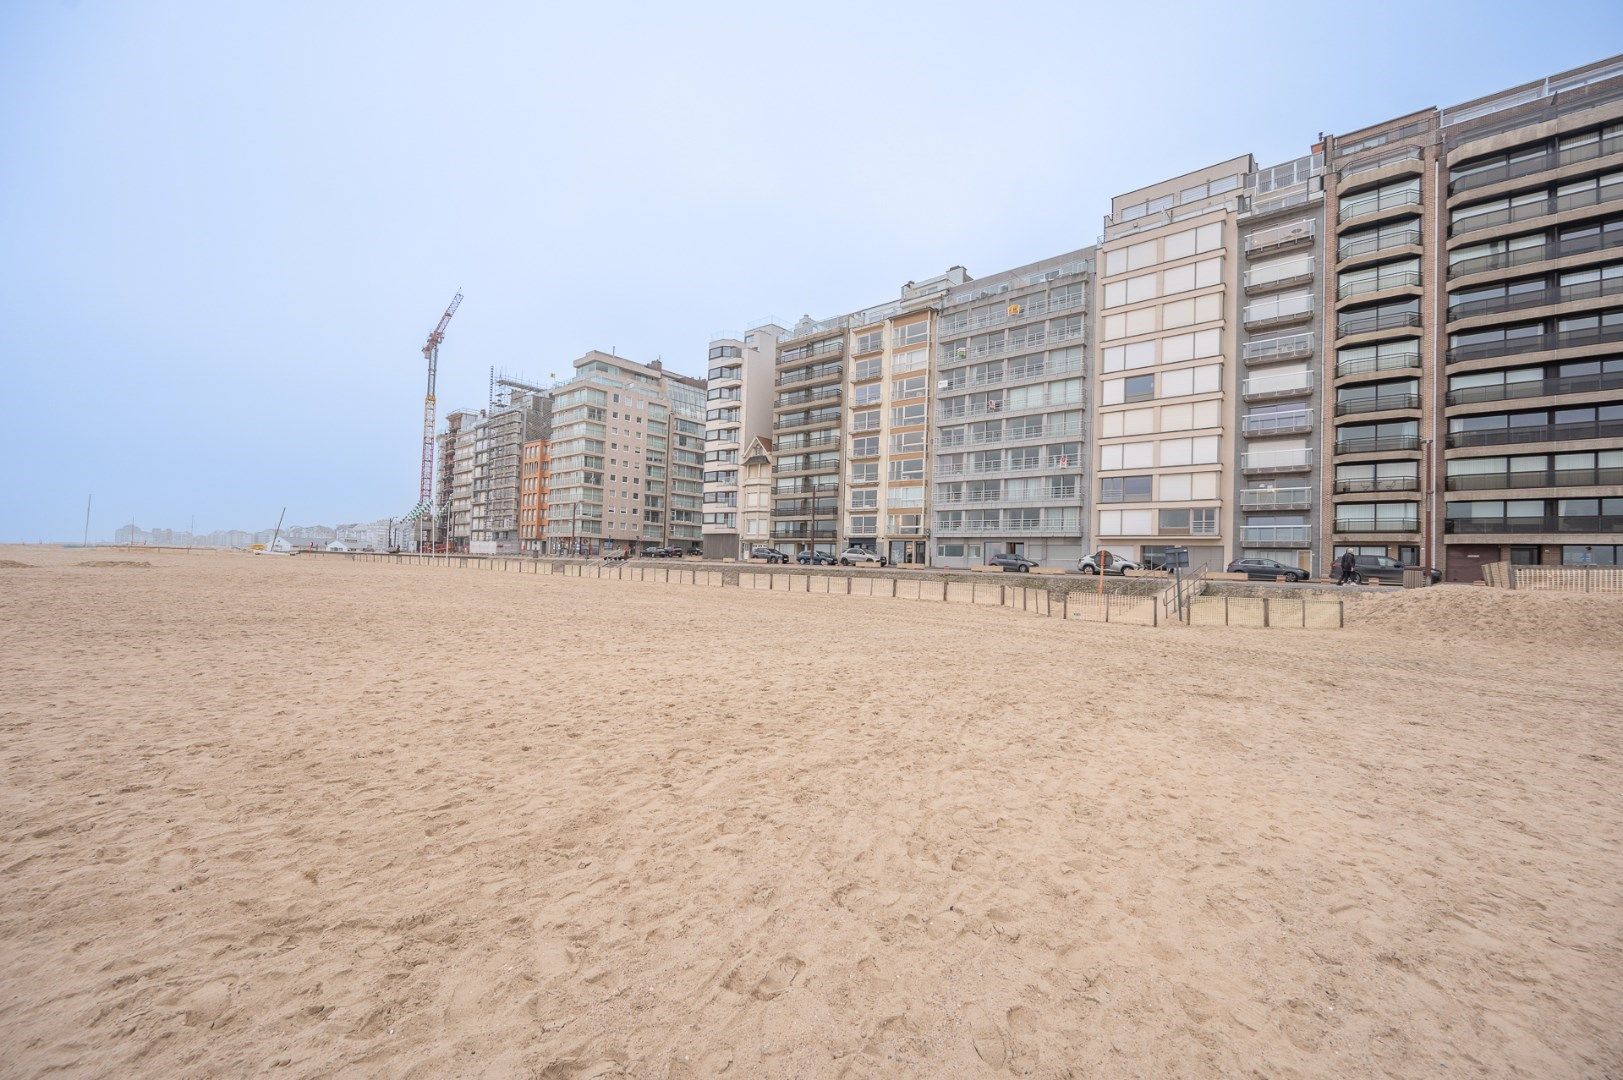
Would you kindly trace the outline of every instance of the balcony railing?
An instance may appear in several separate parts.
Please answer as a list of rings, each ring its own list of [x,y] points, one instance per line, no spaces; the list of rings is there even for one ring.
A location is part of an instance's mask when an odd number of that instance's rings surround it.
[[[1563,241],[1548,241],[1542,245],[1512,249],[1450,262],[1446,276],[1453,278],[1487,271],[1503,269],[1622,246],[1623,240],[1617,237],[1614,230],[1611,234],[1603,232],[1572,237]]]
[[[1304,525],[1287,525],[1255,526],[1245,525],[1240,528],[1240,539],[1242,543],[1254,546],[1301,546],[1310,542],[1311,527]]]
[[[1309,281],[1313,278],[1315,270],[1315,259],[1309,256],[1281,264],[1277,264],[1246,270],[1243,276],[1243,288],[1248,293],[1281,288],[1294,284]]]
[[[1447,361],[1452,362],[1561,349],[1578,348],[1623,340],[1623,326],[1600,326],[1576,330],[1556,331],[1450,347],[1447,351]]]
[[[1351,197],[1342,200],[1339,218],[1340,222],[1345,222],[1405,206],[1419,205],[1421,200],[1419,192],[1405,189],[1391,192],[1373,192],[1365,196]]]
[[[1445,521],[1445,532],[1457,534],[1534,533],[1612,533],[1623,532],[1623,515],[1560,516],[1556,515],[1529,517],[1450,518]]]
[[[1240,509],[1248,511],[1271,510],[1306,509],[1311,505],[1311,489],[1303,488],[1244,489],[1239,492]]]
[[[1041,521],[1033,522],[1022,520],[997,524],[949,524],[938,519],[935,528],[935,533],[939,535],[968,536],[993,536],[1007,534],[1042,534],[1075,537],[1080,529],[1076,523],[1046,523]]]
[[[1315,335],[1311,331],[1291,335],[1247,342],[1241,348],[1242,359],[1247,365],[1262,364],[1312,356],[1315,346]]]
[[[774,431],[802,427],[816,427],[840,423],[840,414],[837,410],[829,414],[812,415],[796,414],[777,418],[773,422]]]
[[[1463,388],[1449,391],[1446,398],[1447,405],[1496,401],[1536,397],[1608,391],[1623,388],[1623,370],[1586,375],[1537,379]]]
[[[1270,227],[1248,234],[1245,239],[1244,250],[1249,255],[1285,250],[1302,245],[1311,244],[1316,238],[1317,224],[1314,219],[1309,218]]]
[[[1418,287],[1422,284],[1420,271],[1404,271],[1381,274],[1375,277],[1343,282],[1338,287],[1338,299],[1346,299],[1353,296],[1405,287]]]
[[[842,440],[838,434],[831,433],[806,436],[787,436],[774,445],[774,449],[780,456],[823,447],[839,445]]]
[[[1242,320],[1248,328],[1287,323],[1311,317],[1315,308],[1313,295],[1281,297],[1260,301],[1247,306],[1242,313]]]
[[[1312,429],[1312,414],[1306,410],[1284,414],[1242,417],[1242,431],[1246,436],[1277,435],[1306,432]]]
[[[1334,529],[1341,533],[1410,533],[1418,531],[1419,523],[1418,518],[1336,517]]]
[[[1417,409],[1421,406],[1419,394],[1388,394],[1371,397],[1363,397],[1336,402],[1335,412],[1337,416],[1361,413],[1406,409]]]
[[[1448,309],[1449,321],[1481,315],[1570,303],[1607,296],[1623,294],[1623,276],[1562,286],[1552,286],[1539,290],[1489,298],[1452,305]]]
[[[1028,368],[1017,373],[1002,371],[986,373],[972,379],[945,378],[938,381],[937,394],[948,395],[968,392],[987,387],[1019,384],[1034,381],[1056,378],[1064,375],[1082,373],[1086,366],[1079,363]]]
[[[1399,353],[1385,353],[1366,359],[1338,362],[1335,375],[1339,377],[1370,372],[1420,369],[1421,363],[1418,346],[1413,349]]]
[[[780,409],[797,405],[840,399],[843,389],[837,385],[796,391],[779,395],[773,406]],[[733,400],[738,400],[736,394]]]
[[[1594,439],[1609,439],[1623,437],[1623,420],[1600,420],[1449,432],[1446,445],[1451,448],[1545,442],[1563,442]]]
[[[964,505],[983,506],[995,504],[1016,505],[1051,504],[1071,505],[1076,503],[1078,496],[1077,490],[1073,488],[1066,491],[1048,492],[1027,496],[1012,496],[997,492],[988,493],[976,492],[937,492],[934,497],[936,506],[960,506]]]
[[[1401,162],[1422,159],[1422,151],[1420,147],[1411,146],[1382,154],[1374,158],[1362,161],[1357,161],[1341,168],[1337,174],[1343,183],[1349,182],[1353,177],[1389,166]]]
[[[1082,464],[1081,457],[1072,457],[1056,457],[1025,459],[993,463],[978,463],[972,466],[937,466],[933,472],[934,477],[939,480],[961,477],[989,477],[1001,474],[1021,474],[1038,471],[1079,470]]]
[[[1311,468],[1313,455],[1311,448],[1245,452],[1241,456],[1241,470],[1249,474],[1260,474],[1304,471]]]
[[[1462,236],[1478,231],[1587,206],[1623,199],[1623,185],[1614,185],[1604,189],[1599,187],[1546,198],[1535,202],[1520,203],[1498,210],[1476,215],[1456,223],[1451,230],[1451,236]]]
[[[1517,489],[1623,485],[1623,467],[1611,468],[1523,470],[1488,473],[1473,473],[1447,476],[1444,490],[1453,491]]]
[[[1335,480],[1333,490],[1335,494],[1393,492],[1418,491],[1420,487],[1419,476],[1398,476],[1394,477],[1383,477]]]
[[[1343,260],[1394,248],[1421,245],[1421,233],[1419,227],[1408,227],[1401,229],[1381,228],[1374,236],[1355,235],[1341,238],[1338,244],[1338,257]]]
[[[1338,336],[1343,337],[1357,334],[1411,327],[1420,327],[1422,318],[1417,312],[1399,311],[1378,312],[1347,314],[1338,319],[1337,330]]]
[[[838,379],[843,376],[843,365],[842,364],[821,365],[793,370],[779,375],[774,381],[778,387],[811,382],[829,378]]]
[[[1047,425],[1041,430],[1010,432],[977,433],[971,438],[961,434],[957,437],[940,436],[935,441],[935,449],[950,450],[958,447],[1027,442],[1062,438],[1081,435],[1082,426],[1080,422],[1072,423]]]
[[[1418,450],[1422,444],[1419,435],[1378,435],[1374,436],[1358,436],[1335,440],[1335,453],[1340,454]]]
[[[1300,396],[1311,393],[1314,384],[1313,373],[1309,372],[1293,372],[1275,375],[1261,375],[1248,377],[1242,384],[1242,398],[1247,401]]]
[[[1450,192],[1454,194],[1537,173],[1623,151],[1623,137],[1614,137],[1564,149],[1552,148],[1543,154],[1515,161],[1511,161],[1454,179],[1450,183]]]

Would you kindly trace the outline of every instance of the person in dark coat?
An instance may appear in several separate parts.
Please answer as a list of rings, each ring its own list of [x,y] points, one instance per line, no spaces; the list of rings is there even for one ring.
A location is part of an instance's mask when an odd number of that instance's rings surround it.
[[[1348,549],[1339,559],[1340,573],[1338,585],[1343,585],[1354,580],[1356,565],[1356,555]]]

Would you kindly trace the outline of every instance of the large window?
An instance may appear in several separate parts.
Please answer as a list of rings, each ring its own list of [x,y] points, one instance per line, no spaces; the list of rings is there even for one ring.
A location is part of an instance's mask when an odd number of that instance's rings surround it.
[[[1152,476],[1146,474],[1101,478],[1101,488],[1100,501],[1105,503],[1148,501],[1152,498]]]

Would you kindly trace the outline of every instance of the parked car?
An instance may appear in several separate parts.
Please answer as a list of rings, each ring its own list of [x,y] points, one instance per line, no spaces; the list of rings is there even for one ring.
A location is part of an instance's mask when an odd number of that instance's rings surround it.
[[[861,547],[851,547],[842,552],[838,558],[838,564],[845,566],[860,564],[876,565],[880,567],[888,566],[888,560],[884,557]]]
[[[802,565],[833,565],[835,561],[834,555],[820,551],[802,551],[796,557],[797,562]]]
[[[652,558],[674,558],[681,557],[682,553],[679,549],[672,547],[657,547],[646,550],[643,557]]]
[[[749,554],[749,559],[761,559],[771,564],[788,564],[789,556],[785,553],[775,548],[758,546],[752,548]]]
[[[1035,561],[1014,553],[999,553],[992,556],[988,561],[987,565],[1001,567],[1006,572],[1026,573],[1040,564]]]
[[[1418,568],[1403,564],[1389,556],[1357,554],[1354,571],[1354,582],[1361,584],[1375,582],[1401,585],[1403,581],[1404,571]],[[1439,570],[1433,568],[1426,570],[1431,584],[1440,583],[1443,576]],[[1336,572],[1339,577],[1339,566]]]
[[[1226,568],[1227,573],[1245,573],[1248,579],[1273,581],[1279,578],[1293,582],[1300,582],[1308,580],[1310,572],[1274,560],[1262,558],[1243,558],[1232,561]]]
[[[1109,567],[1105,570],[1105,574],[1123,574],[1128,570],[1137,570],[1141,568],[1138,562],[1113,555]],[[1100,573],[1095,553],[1084,557],[1078,562],[1078,570],[1085,574],[1096,574]]]

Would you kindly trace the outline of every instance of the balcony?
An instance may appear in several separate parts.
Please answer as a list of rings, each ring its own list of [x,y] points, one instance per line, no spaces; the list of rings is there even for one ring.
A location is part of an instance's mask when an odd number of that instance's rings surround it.
[[[1337,454],[1347,454],[1418,450],[1421,446],[1421,438],[1417,435],[1377,435],[1373,436],[1359,436],[1335,440],[1335,450]]]
[[[1250,256],[1280,252],[1298,247],[1311,246],[1316,240],[1317,224],[1314,219],[1308,218],[1252,232],[1245,237],[1244,246],[1245,253]]]
[[[774,404],[775,409],[781,409],[809,403],[824,401],[836,401],[840,399],[843,390],[838,386],[829,386],[812,389],[807,389],[779,394]]]
[[[1339,285],[1337,293],[1338,300],[1344,300],[1355,296],[1407,287],[1418,288],[1421,284],[1421,275],[1419,271],[1403,271],[1381,274],[1371,278],[1344,282]]]
[[[950,450],[958,447],[1028,442],[1077,437],[1083,432],[1081,422],[1074,423],[1046,425],[1042,430],[1021,429],[1015,432],[977,433],[974,438],[965,438],[962,433],[953,439],[942,435],[935,440],[934,448],[938,450]]]
[[[1564,149],[1552,148],[1540,155],[1507,162],[1451,180],[1449,187],[1451,195],[1534,174],[1623,151],[1623,137],[1615,137]]]
[[[826,358],[843,356],[845,351],[845,340],[843,336],[815,343],[811,345],[799,346],[781,351],[777,358],[777,367],[786,368]]]
[[[830,413],[813,415],[799,414],[792,414],[774,419],[772,426],[774,430],[789,430],[799,428],[814,428],[838,425],[840,421],[840,414],[837,409]]]
[[[1586,469],[1547,469],[1465,474],[1448,476],[1445,481],[1445,491],[1499,490],[1623,485],[1623,468],[1590,468]]]
[[[1446,447],[1453,448],[1516,444],[1623,438],[1623,420],[1601,420],[1511,427],[1482,430],[1449,432]]]
[[[771,535],[773,540],[830,541],[836,539],[838,530],[836,525],[832,523],[810,527],[805,523],[797,522],[781,522],[773,521]]]
[[[1312,413],[1304,409],[1300,411],[1276,415],[1250,416],[1242,416],[1242,432],[1247,436],[1281,435],[1307,432],[1312,430]]]
[[[1315,309],[1313,295],[1282,297],[1257,302],[1247,306],[1242,313],[1242,320],[1247,329],[1255,329],[1269,326],[1282,325],[1311,318]]]
[[[1241,360],[1249,366],[1310,357],[1315,350],[1315,335],[1311,331],[1285,336],[1247,342],[1241,348]]]
[[[1417,246],[1421,244],[1421,231],[1417,226],[1398,229],[1389,227],[1381,229],[1375,236],[1355,235],[1341,238],[1338,244],[1338,259],[1346,260],[1394,248]]]
[[[1396,476],[1338,480],[1334,481],[1333,490],[1335,494],[1354,494],[1419,491],[1420,485],[1418,476]]]
[[[1623,186],[1610,185],[1609,189],[1595,188],[1547,198],[1536,202],[1522,203],[1499,210],[1472,216],[1455,224],[1449,233],[1453,237],[1465,236],[1471,233],[1591,205],[1598,205],[1623,198]]]
[[[934,502],[936,506],[1039,505],[1056,504],[1069,506],[1078,503],[1078,492],[1074,487],[1068,490],[1050,491],[1028,496],[1013,496],[998,492],[936,492]]]
[[[1355,313],[1342,316],[1338,321],[1337,329],[1338,337],[1345,337],[1358,334],[1421,326],[1421,317],[1418,312],[1400,311],[1376,311],[1367,313]]]
[[[1371,172],[1402,162],[1411,161],[1420,161],[1422,157],[1422,148],[1410,146],[1402,148],[1396,151],[1388,152],[1371,159],[1352,163],[1341,168],[1337,174],[1343,185],[1352,182],[1353,178]]]
[[[1580,254],[1603,250],[1619,246],[1619,242],[1614,234],[1609,244],[1606,232],[1591,235],[1577,236],[1564,241],[1548,241],[1541,245],[1491,253],[1450,262],[1447,273],[1449,279],[1488,271],[1504,269]]]
[[[972,466],[937,466],[933,471],[934,479],[939,480],[968,477],[979,478],[991,478],[1004,475],[1025,474],[1033,472],[1050,471],[1079,470],[1082,464],[1081,457],[1058,456],[1045,458],[1025,458],[993,463],[978,463]]]
[[[1364,196],[1342,198],[1338,221],[1343,223],[1406,206],[1418,206],[1421,201],[1420,192],[1411,190],[1400,190],[1389,192],[1376,191]]]
[[[1244,452],[1241,456],[1241,471],[1248,475],[1268,475],[1310,471],[1313,457],[1311,448],[1301,448],[1269,451]]]
[[[1242,526],[1239,531],[1241,544],[1257,547],[1298,547],[1307,545],[1310,541],[1311,527],[1304,525],[1276,525],[1272,526]]]
[[[1309,256],[1304,258],[1247,270],[1243,276],[1243,289],[1248,294],[1274,290],[1311,281],[1315,271],[1315,259]]]
[[[1623,294],[1623,276],[1565,286],[1555,286],[1533,291],[1461,303],[1448,307],[1448,319],[1452,321],[1475,316],[1535,308]]]
[[[1391,410],[1418,409],[1421,405],[1419,394],[1389,394],[1372,397],[1363,397],[1337,402],[1335,408],[1335,414],[1339,416]]]
[[[1603,326],[1567,331],[1554,331],[1450,347],[1447,351],[1447,359],[1450,363],[1469,360],[1552,350],[1579,348],[1600,344],[1623,341],[1623,325],[1610,327]]]
[[[1559,395],[1600,392],[1623,389],[1623,372],[1605,372],[1589,375],[1536,379],[1457,389],[1448,392],[1446,402],[1449,406],[1464,404]]]
[[[1337,377],[1341,377],[1372,372],[1418,369],[1422,366],[1417,343],[1412,349],[1401,352],[1385,354],[1366,359],[1338,362],[1335,373]]]
[[[1313,372],[1307,371],[1270,375],[1252,376],[1243,381],[1242,388],[1242,398],[1247,402],[1305,396],[1311,394],[1314,383]]]
[[[1239,506],[1244,511],[1263,511],[1309,509],[1311,502],[1311,492],[1308,487],[1294,488],[1243,489],[1239,493]]]
[[[1445,533],[1456,534],[1545,533],[1560,534],[1623,533],[1623,515],[1562,516],[1548,515],[1530,517],[1449,518],[1445,522]]]
[[[1074,522],[1068,524],[1035,522],[1021,520],[996,524],[968,524],[950,525],[938,519],[934,532],[938,535],[969,536],[1031,535],[1035,534],[1074,537],[1079,536],[1079,526]]]
[[[820,365],[793,370],[780,374],[775,380],[775,385],[779,387],[815,383],[828,380],[838,380],[843,377],[843,365],[837,363],[826,365]]]
[[[1417,532],[1419,528],[1418,518],[1388,518],[1356,517],[1350,518],[1336,517],[1334,528],[1337,533],[1410,533]]]
[[[839,445],[841,441],[840,436],[834,433],[806,436],[788,436],[775,444],[774,448],[780,456],[812,449]]]

